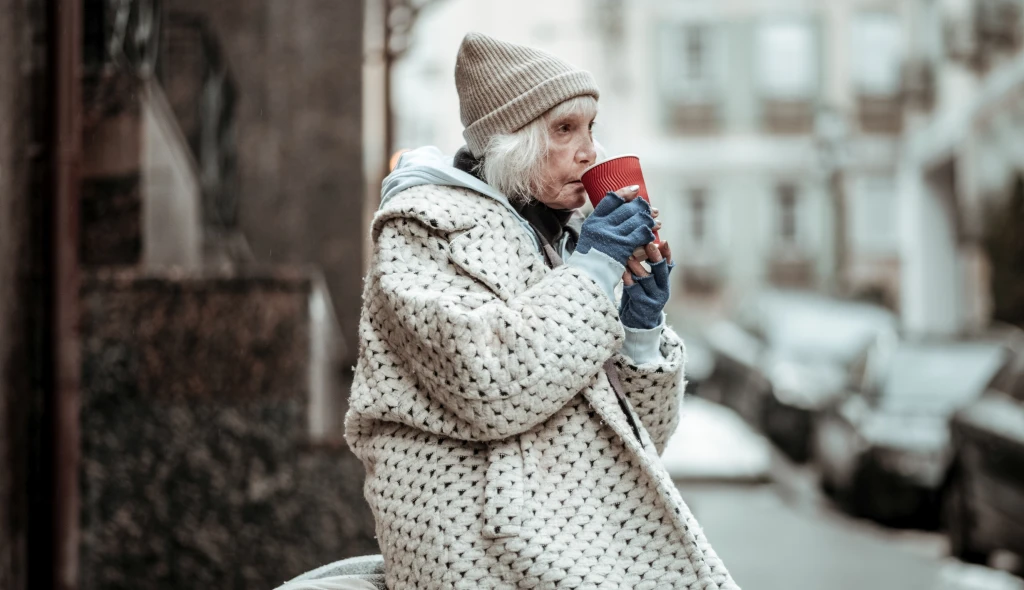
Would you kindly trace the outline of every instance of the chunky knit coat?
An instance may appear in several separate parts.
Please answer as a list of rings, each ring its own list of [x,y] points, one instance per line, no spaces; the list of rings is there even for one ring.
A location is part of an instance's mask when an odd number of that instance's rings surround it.
[[[372,223],[373,261],[366,281],[360,328],[360,353],[346,426],[347,441],[366,467],[365,496],[374,513],[389,588],[394,589],[738,589],[657,458],[676,426],[682,393],[683,343],[668,327],[663,331],[660,347],[664,361],[637,366],[619,352],[624,335],[615,306],[591,277],[567,264],[550,270],[518,218],[503,205],[464,188],[427,185],[406,189],[383,206]],[[641,432],[638,440],[602,366],[610,359]]]

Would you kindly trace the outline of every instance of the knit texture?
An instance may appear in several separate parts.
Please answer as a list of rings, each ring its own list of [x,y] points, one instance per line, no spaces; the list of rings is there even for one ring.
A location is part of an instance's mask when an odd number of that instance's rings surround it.
[[[455,78],[460,104],[460,113],[468,148],[475,157],[481,157],[489,141],[495,135],[515,132],[562,102],[575,97],[588,95],[598,99],[599,91],[592,75],[540,50],[505,42],[477,33],[469,33],[463,40],[456,59]]]
[[[663,310],[670,297],[670,274],[675,265],[662,258],[659,262],[650,264],[650,273],[643,277],[632,275],[633,284],[623,286],[619,312],[620,319],[625,327],[636,329],[652,329],[662,323]]]
[[[683,385],[684,345],[670,328],[663,331],[660,346],[663,361],[637,366],[619,352],[624,334],[614,304],[584,272],[567,265],[549,270],[515,215],[497,203],[465,189],[429,185],[410,188],[389,201],[373,220],[373,263],[365,284],[360,331],[360,353],[346,421],[346,439],[366,467],[365,495],[375,517],[390,590],[423,589],[738,589],[661,465],[658,454],[677,425]],[[629,403],[621,407],[602,365],[611,358]],[[640,440],[632,433],[626,411],[642,426]]]
[[[656,238],[652,230],[655,225],[650,206],[645,200],[638,198],[628,202],[610,191],[600,202],[583,224],[576,250],[583,254],[594,248],[602,252],[624,267],[635,249],[646,246]]]

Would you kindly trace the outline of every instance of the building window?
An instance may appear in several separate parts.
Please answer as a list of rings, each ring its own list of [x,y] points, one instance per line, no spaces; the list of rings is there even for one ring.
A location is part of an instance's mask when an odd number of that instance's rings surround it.
[[[812,288],[814,284],[814,261],[810,252],[803,246],[801,233],[805,231],[801,223],[801,198],[797,184],[783,183],[776,187],[775,208],[774,246],[767,261],[767,279],[774,286],[785,288]]]
[[[790,184],[782,184],[777,189],[778,238],[782,245],[791,246],[796,244],[798,236],[798,207],[797,190],[795,186]]]
[[[900,67],[903,57],[901,25],[896,14],[884,12],[865,12],[856,16],[852,33],[854,68],[854,79],[858,93],[875,96],[890,96],[900,93]]]
[[[718,258],[717,235],[714,228],[714,205],[709,198],[708,191],[706,187],[691,187],[685,195],[685,217],[683,226],[686,231],[688,253],[682,264],[682,281],[685,292],[690,295],[709,296],[717,293],[722,283],[723,262]]]
[[[687,134],[706,134],[717,130],[721,77],[720,73],[724,70],[723,47],[719,40],[717,28],[713,24],[704,22],[667,23],[660,28],[660,44],[658,52],[660,60],[659,78],[665,113],[665,119],[669,128],[677,132]]]
[[[706,191],[702,188],[696,188],[691,190],[690,199],[690,229],[692,240],[695,245],[701,245],[705,244],[707,237],[707,208]]]
[[[903,59],[903,37],[899,19],[896,14],[885,12],[863,12],[855,18],[852,33],[852,50],[855,83],[861,128],[868,132],[895,133],[900,131],[902,108],[900,100],[901,82],[901,66]]]
[[[759,83],[763,95],[768,98],[784,100],[806,100],[812,98],[816,92],[818,83],[818,54],[813,26],[809,19],[793,19],[775,20],[763,23],[758,30],[756,41],[756,56]]]
[[[707,66],[706,61],[708,53],[706,48],[707,38],[707,31],[706,27],[699,25],[690,25],[685,28],[685,33],[684,37],[686,45],[687,75],[688,80],[693,81],[699,81],[705,79]]]
[[[794,18],[773,20],[763,23],[758,29],[754,47],[759,91],[762,98],[762,120],[767,131],[782,133],[809,133],[813,127],[813,107],[819,84],[819,54],[814,25],[809,19]]]
[[[871,255],[894,255],[899,251],[897,193],[895,179],[891,176],[880,175],[857,178],[853,183],[854,192],[850,201],[849,214],[851,231],[850,242],[856,252]]]

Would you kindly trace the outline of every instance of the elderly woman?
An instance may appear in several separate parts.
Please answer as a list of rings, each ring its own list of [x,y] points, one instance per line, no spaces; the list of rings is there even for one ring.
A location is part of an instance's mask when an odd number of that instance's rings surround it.
[[[382,203],[372,225],[373,260],[365,285],[360,332],[360,352],[345,435],[367,470],[365,494],[374,514],[389,589],[571,588],[692,589],[737,588],[660,463],[658,455],[676,426],[683,382],[684,344],[663,322],[671,266],[667,244],[654,247],[652,211],[631,186],[607,196],[579,228],[572,221],[587,198],[579,176],[596,158],[592,129],[599,92],[591,75],[540,51],[470,33],[460,46],[455,74],[467,144],[452,161],[432,147],[406,153],[384,184]],[[632,255],[639,248],[648,254],[650,273]],[[625,284],[618,302],[614,290],[621,279]]]

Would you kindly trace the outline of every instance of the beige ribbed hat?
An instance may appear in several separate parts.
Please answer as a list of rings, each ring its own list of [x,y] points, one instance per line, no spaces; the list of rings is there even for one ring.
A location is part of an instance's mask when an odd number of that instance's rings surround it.
[[[540,50],[505,42],[477,33],[469,33],[463,40],[456,60],[455,77],[460,104],[461,120],[465,128],[463,134],[469,149],[475,157],[480,157],[492,136],[517,131],[558,104],[575,97],[588,95],[598,99],[599,91],[592,75]]]

